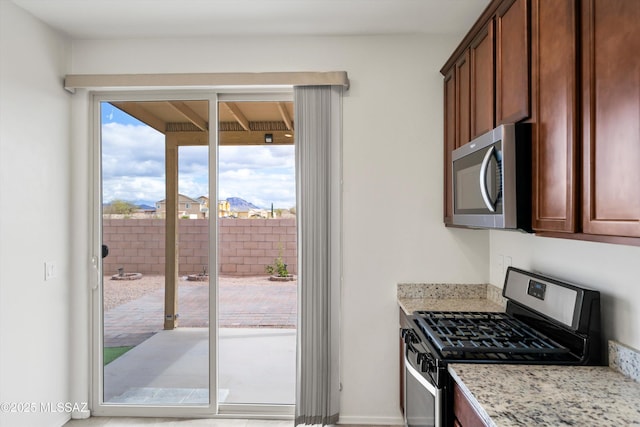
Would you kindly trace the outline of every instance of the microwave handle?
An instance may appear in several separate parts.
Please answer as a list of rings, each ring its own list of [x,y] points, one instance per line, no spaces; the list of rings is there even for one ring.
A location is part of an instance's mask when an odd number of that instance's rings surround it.
[[[485,154],[484,158],[482,162],[479,176],[480,188],[482,197],[484,202],[486,206],[490,212],[495,212],[495,208],[494,203],[490,200],[486,183],[486,176],[489,162],[496,148],[493,145]]]

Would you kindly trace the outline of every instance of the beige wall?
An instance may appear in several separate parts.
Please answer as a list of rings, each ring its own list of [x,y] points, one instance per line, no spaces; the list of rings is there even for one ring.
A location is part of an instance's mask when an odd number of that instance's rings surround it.
[[[219,218],[219,262],[221,274],[242,276],[251,275],[265,275],[265,265],[273,263],[275,258],[281,254],[290,273],[297,275],[296,227],[295,218],[287,219],[254,219],[248,220]],[[103,271],[105,275],[117,274],[117,269],[123,267],[125,272],[137,272],[145,274],[165,274],[165,221],[158,219],[105,219],[103,223],[103,242],[110,247],[109,256],[103,260]],[[206,266],[208,272],[209,242],[209,221],[201,219],[193,220],[179,220],[179,275],[184,275],[200,273]]]

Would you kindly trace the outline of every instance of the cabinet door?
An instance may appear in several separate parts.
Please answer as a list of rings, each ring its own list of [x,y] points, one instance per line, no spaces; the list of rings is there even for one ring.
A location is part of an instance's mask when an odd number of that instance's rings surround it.
[[[529,60],[528,9],[526,0],[506,0],[496,14],[496,124],[514,123],[528,117],[530,104],[529,91]]]
[[[470,83],[470,67],[469,52],[467,50],[456,63],[455,68],[455,85],[456,89],[455,96],[456,122],[456,131],[455,144],[457,148],[469,142],[471,138],[470,133],[470,110],[471,106]]]
[[[472,139],[489,131],[494,128],[494,48],[493,21],[490,21],[487,25],[478,35],[471,44],[469,51],[471,63],[471,132],[470,138]]]
[[[399,340],[399,393],[400,409],[403,417],[405,413],[405,370],[404,341],[402,335],[400,335]],[[399,323],[400,329],[408,329],[411,327],[407,316],[404,312],[402,308],[399,308]]]
[[[453,405],[455,420],[461,427],[485,427],[486,425],[480,416],[464,394],[458,384],[454,382],[453,387]]]
[[[583,112],[583,232],[591,234],[640,237],[640,54],[640,0],[587,0],[582,3],[582,52]]]
[[[456,92],[455,69],[454,67],[445,75],[444,82],[444,174],[443,178],[444,186],[444,224],[452,224],[453,209],[452,192],[452,152],[456,147]]]
[[[533,175],[532,226],[535,231],[553,231],[576,232],[577,180],[577,106],[577,87],[576,24],[577,12],[574,0],[533,0],[532,5],[532,68],[533,118],[532,136],[533,158],[532,171]]]

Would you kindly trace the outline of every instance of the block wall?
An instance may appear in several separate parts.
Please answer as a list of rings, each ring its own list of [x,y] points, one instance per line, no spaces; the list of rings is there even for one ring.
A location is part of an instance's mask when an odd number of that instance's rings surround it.
[[[219,274],[244,276],[265,274],[265,266],[273,263],[276,257],[281,256],[290,273],[297,274],[296,218],[278,219],[239,219],[221,218],[219,222],[218,240]],[[103,243],[109,246],[109,255],[103,259],[103,270],[105,275],[116,274],[118,269],[122,267],[127,272],[137,272],[145,274],[164,274],[165,250],[165,236],[164,219],[104,219],[103,224]],[[209,220],[199,219],[180,219],[179,224],[179,275],[185,275],[199,273],[208,265],[209,249]]]

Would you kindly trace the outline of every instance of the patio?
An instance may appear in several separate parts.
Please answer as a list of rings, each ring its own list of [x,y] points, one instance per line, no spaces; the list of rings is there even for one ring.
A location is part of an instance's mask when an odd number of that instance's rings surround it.
[[[190,405],[205,404],[209,401],[208,382],[209,331],[208,308],[209,288],[207,282],[191,282],[181,278],[178,289],[180,313],[178,329],[163,330],[164,283],[162,276],[152,276],[128,284],[114,293],[105,277],[105,314],[104,333],[105,347],[136,346],[104,367],[105,388],[104,393],[105,402],[117,404],[171,404]],[[220,403],[271,404],[293,404],[295,400],[296,282],[271,282],[265,277],[219,277],[219,288],[218,397]],[[132,291],[136,286],[143,291]]]
[[[296,328],[297,304],[296,295],[297,281],[274,282],[263,276],[236,277],[222,276],[219,278],[218,319],[220,328],[257,327],[284,328]],[[104,280],[105,313],[104,318],[104,347],[111,347],[137,345],[163,329],[164,303],[164,276],[145,275],[142,279],[115,283],[107,276]],[[179,314],[179,328],[209,326],[209,282],[193,282],[181,277],[178,288]]]

